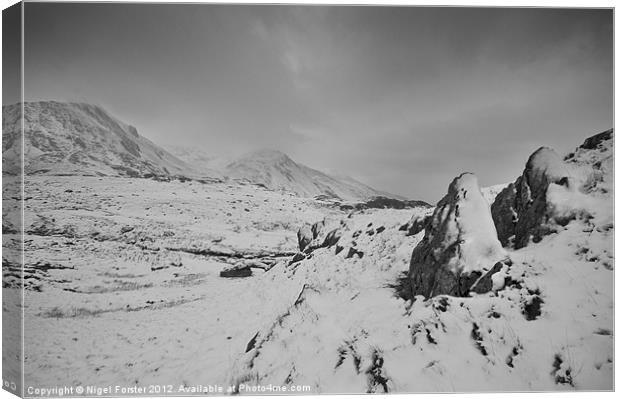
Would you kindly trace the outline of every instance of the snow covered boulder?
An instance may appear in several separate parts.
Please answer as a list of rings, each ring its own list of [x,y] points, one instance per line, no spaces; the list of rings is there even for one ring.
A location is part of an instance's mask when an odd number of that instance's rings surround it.
[[[488,205],[480,190],[476,176],[470,173],[464,173],[453,180],[449,187],[447,195],[439,202],[425,230],[425,236],[413,251],[410,263],[409,278],[413,297],[421,295],[427,298],[444,294],[456,296],[468,296],[472,287],[478,286],[476,292],[483,293],[483,287],[492,288],[488,283],[477,284],[482,277],[490,278],[489,271],[499,272],[502,267],[496,265],[508,259],[507,255],[498,239]]]
[[[309,254],[319,248],[328,248],[333,246],[340,240],[340,225],[334,221],[323,220],[315,223],[311,226],[307,225],[302,226],[298,231],[297,234],[299,250],[305,254]]]
[[[549,188],[562,190],[575,188],[575,184],[567,166],[555,151],[546,147],[541,147],[531,155],[521,176],[499,193],[491,207],[491,213],[498,233],[498,237],[503,246],[507,246],[514,235],[514,247],[518,249],[527,245],[530,240],[537,242],[544,236],[554,231],[553,225],[556,221],[560,224],[567,224],[567,220],[555,220],[552,210],[553,206],[548,201]]]

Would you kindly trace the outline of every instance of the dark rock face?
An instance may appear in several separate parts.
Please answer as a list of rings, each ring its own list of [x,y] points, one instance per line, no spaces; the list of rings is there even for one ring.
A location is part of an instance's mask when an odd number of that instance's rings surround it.
[[[471,291],[479,294],[488,292],[492,290],[493,286],[493,281],[492,279],[494,274],[500,272],[504,266],[504,262],[497,262],[489,271],[477,280],[475,284],[471,287]]]
[[[586,149],[596,149],[599,144],[604,141],[613,138],[613,129],[608,130],[588,138],[584,142],[580,147]]]
[[[323,247],[327,247],[328,248],[334,245],[339,241],[340,237],[340,233],[339,229],[334,229],[327,234],[321,246]]]
[[[289,263],[289,265],[291,265],[302,260],[306,259],[306,255],[302,253],[298,253],[294,255]]]
[[[389,208],[392,209],[403,209],[407,208],[424,207],[429,208],[432,206],[424,201],[418,200],[402,200],[380,196],[373,198],[364,203],[359,203],[354,206],[355,209],[360,210],[372,208],[381,209]]]
[[[241,266],[234,266],[220,271],[220,277],[228,278],[239,277],[248,277],[252,275],[251,267],[243,265]]]
[[[550,184],[557,184],[569,187],[570,177],[565,165],[555,151],[543,146],[531,155],[521,176],[512,184],[499,193],[491,207],[491,212],[500,241],[504,246],[509,245],[511,239],[514,235],[514,245],[516,249],[526,246],[530,239],[537,243],[544,236],[555,230],[548,223],[551,217],[547,200],[547,190]]]
[[[299,250],[302,251],[309,245],[313,238],[312,233],[312,232],[309,227],[305,225],[300,228],[297,233],[298,243]]]
[[[491,275],[488,271],[499,270],[493,266],[506,258],[506,254],[498,240],[488,206],[481,193],[476,178],[473,174],[466,173],[453,180],[446,195],[438,204],[430,220],[426,225],[424,238],[413,251],[408,274],[413,297],[421,295],[427,298],[444,294],[456,296],[467,296],[474,285],[479,287],[476,292],[486,292],[493,287],[486,282],[476,284],[482,276]]]
[[[406,235],[409,236],[415,235],[419,233],[424,230],[431,220],[431,216],[414,216],[409,222],[403,225],[399,229],[399,231],[407,231]]]
[[[491,206],[491,211],[499,240],[503,246],[507,246],[509,244],[509,240],[514,234],[516,224],[518,220],[517,214],[514,210],[516,198],[516,191],[514,183],[511,183],[499,193]]]
[[[351,258],[354,256],[356,256],[360,258],[360,259],[363,258],[364,254],[364,252],[360,251],[355,248],[351,247],[349,250],[349,251],[345,257],[347,259]]]

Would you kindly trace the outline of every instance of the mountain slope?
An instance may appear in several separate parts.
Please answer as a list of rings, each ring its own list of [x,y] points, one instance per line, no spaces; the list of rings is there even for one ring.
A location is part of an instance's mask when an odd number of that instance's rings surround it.
[[[295,162],[284,153],[273,150],[260,150],[245,155],[226,166],[224,172],[227,176],[237,179],[243,179],[256,184],[260,184],[270,189],[293,192],[301,196],[312,197],[321,195],[338,198],[345,200],[360,200],[387,195],[350,178],[337,178]]]
[[[100,106],[80,103],[65,103],[53,101],[24,103],[24,123],[25,127],[24,148],[25,173],[30,174],[134,176],[150,176],[195,175],[198,173],[192,167],[140,135],[135,128],[120,121],[112,116]],[[20,104],[3,106],[3,159],[17,159],[19,155],[20,125]],[[20,171],[11,168],[4,173],[16,173]]]

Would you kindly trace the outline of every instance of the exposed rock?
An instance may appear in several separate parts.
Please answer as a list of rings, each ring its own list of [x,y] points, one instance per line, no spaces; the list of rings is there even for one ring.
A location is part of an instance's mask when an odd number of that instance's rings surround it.
[[[342,211],[343,210],[353,209],[360,210],[373,208],[378,209],[400,209],[421,207],[425,208],[429,208],[432,206],[424,201],[418,200],[402,200],[380,196],[379,196],[362,203],[359,203],[349,207],[341,206]]]
[[[471,288],[471,292],[481,293],[491,292],[494,288],[494,276],[501,271],[504,266],[504,262],[497,262],[488,272],[478,279],[475,283]]]
[[[245,259],[235,263],[236,268],[237,267],[242,267],[255,268],[262,269],[266,271],[270,270],[275,264],[275,262],[266,260],[260,261],[256,259]]]
[[[491,211],[499,240],[503,246],[507,246],[511,237],[514,236],[515,229],[518,219],[515,209],[516,191],[514,183],[510,183],[507,187],[502,190],[497,196],[491,207]]]
[[[529,295],[522,304],[522,312],[525,317],[527,321],[536,320],[541,314],[541,307],[544,302],[541,297],[540,291],[536,289],[537,290],[528,290]]]
[[[234,266],[223,269],[220,273],[220,277],[230,278],[235,277],[248,277],[252,275],[252,272],[250,267],[243,264],[235,264]]]
[[[349,259],[356,255],[357,257],[361,259],[364,255],[364,251],[360,251],[352,247],[351,247],[345,258]]]
[[[613,138],[613,128],[603,132],[595,135],[586,139],[580,148],[587,149],[596,149],[598,145],[604,141]]]
[[[298,231],[297,233],[298,243],[299,250],[303,252],[305,248],[309,245],[313,238],[311,228],[307,225],[303,225]]]
[[[320,234],[323,230],[325,226],[325,221],[321,221],[313,224],[311,228],[312,236],[313,239],[316,239]]]
[[[456,296],[467,296],[476,282],[499,262],[508,258],[498,239],[488,206],[479,188],[477,179],[472,173],[464,173],[453,180],[449,187],[447,195],[439,202],[425,230],[424,238],[413,251],[410,264],[409,275],[413,297],[421,295],[427,298],[444,294]],[[489,285],[485,283],[480,286],[479,291]]]
[[[305,259],[306,257],[307,256],[303,253],[298,253],[294,255],[289,263],[289,265],[290,265],[294,263],[298,262]]]
[[[542,147],[531,155],[521,176],[497,195],[496,199],[491,207],[491,211],[500,242],[505,246],[509,244],[510,240],[514,235],[514,247],[518,249],[527,245],[530,239],[537,243],[543,236],[555,231],[550,222],[555,222],[559,220],[553,220],[552,207],[548,204],[547,197],[548,187],[553,184],[563,186],[568,188],[571,184],[571,177],[566,165],[554,150],[546,147]],[[569,221],[558,221],[564,225]]]
[[[46,217],[44,216],[38,215],[33,223],[28,228],[25,233],[28,234],[43,236],[48,236],[57,235],[64,236],[70,238],[74,238],[77,234],[75,226],[69,225],[59,226],[55,218]]]
[[[136,227],[132,226],[123,226],[120,231],[121,231],[121,234],[128,233],[126,232],[131,232]]]
[[[251,350],[254,349],[255,345],[256,345],[256,341],[258,337],[259,333],[257,332],[248,343],[246,346],[245,354]]]
[[[299,250],[308,255],[318,248],[328,248],[333,246],[339,241],[341,233],[339,227],[333,228],[336,224],[332,223],[328,224],[325,220],[315,223],[311,226],[307,225],[302,226],[298,231],[297,234]]]
[[[409,222],[403,225],[398,229],[401,231],[407,231],[406,235],[409,236],[415,235],[419,233],[425,229],[427,225],[431,220],[431,215],[414,215]]]
[[[334,245],[339,241],[340,237],[340,230],[338,229],[334,229],[327,234],[321,246],[324,247],[328,248],[333,246]]]

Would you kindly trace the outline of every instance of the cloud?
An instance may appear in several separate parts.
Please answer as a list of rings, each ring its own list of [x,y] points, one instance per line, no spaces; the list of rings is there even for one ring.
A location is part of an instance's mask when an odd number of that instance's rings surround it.
[[[185,5],[175,7],[142,5],[90,5],[33,3],[28,6],[27,93],[30,99],[82,99],[103,104],[154,141],[203,147],[212,155],[238,153],[268,147],[282,150],[308,166],[339,171],[380,189],[430,201],[440,199],[452,177],[464,170],[476,171],[483,185],[509,181],[520,172],[527,157],[539,145],[550,145],[567,152],[586,136],[611,127],[613,96],[612,11],[606,10],[398,7],[258,6]]]

